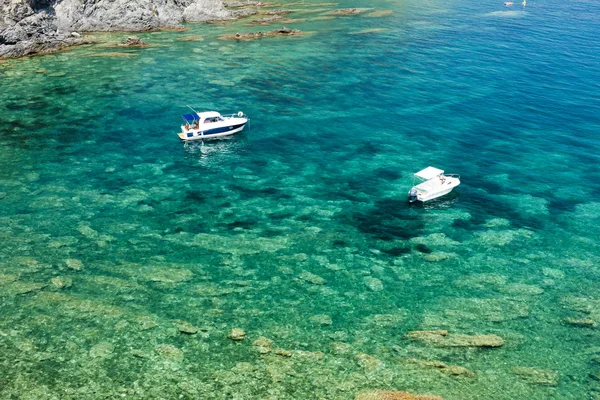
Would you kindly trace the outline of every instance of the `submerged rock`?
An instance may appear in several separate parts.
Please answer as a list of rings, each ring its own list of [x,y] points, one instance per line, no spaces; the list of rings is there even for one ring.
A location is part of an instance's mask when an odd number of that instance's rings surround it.
[[[129,47],[141,47],[148,46],[148,44],[141,40],[139,37],[135,36],[131,36],[129,37],[128,37],[120,43],[120,46]]]
[[[290,350],[280,349],[275,349],[274,352],[274,354],[284,357],[291,357],[293,354],[294,353]]]
[[[432,330],[428,331],[412,331],[407,333],[406,337],[412,340],[418,340],[437,347],[469,347],[492,348],[500,347],[504,345],[504,341],[501,337],[492,334],[488,335],[474,335],[450,334],[445,330]]]
[[[283,17],[280,15],[274,15],[260,18],[251,21],[250,23],[246,24],[247,26],[262,25],[268,25],[276,23],[286,24],[290,24],[304,22],[304,19],[292,19]]]
[[[140,316],[136,318],[136,322],[138,326],[141,331],[149,330],[159,326],[158,322],[152,317],[148,316]]]
[[[326,280],[323,278],[307,271],[304,271],[297,277],[307,283],[313,284],[316,285],[322,285],[326,284]]]
[[[437,361],[430,361],[414,359],[409,359],[408,361],[419,365],[423,367],[439,369],[441,373],[452,376],[458,376],[475,377],[474,373],[466,368],[456,365],[448,365],[444,363]]]
[[[557,372],[549,370],[541,369],[530,367],[522,367],[518,366],[513,368],[513,372],[521,379],[530,384],[536,385],[547,386],[557,386],[559,381],[559,376]]]
[[[261,32],[237,33],[233,35],[221,35],[220,37],[224,39],[246,40],[262,38],[266,37],[285,36],[300,36],[306,34],[300,30],[283,27],[281,28],[265,32]]]
[[[563,271],[556,269],[545,267],[543,267],[542,270],[543,275],[554,279],[562,279],[565,277],[565,273]]]
[[[379,10],[370,13],[366,16],[371,17],[380,17],[390,15],[394,14],[392,10]]]
[[[278,15],[287,14],[292,12],[292,10],[278,9],[274,9],[276,10],[268,10],[263,12],[263,14],[268,15]]]
[[[368,370],[375,370],[380,368],[383,366],[383,362],[373,356],[363,353],[358,353],[354,358],[361,367]]]
[[[423,395],[413,394],[406,392],[391,391],[381,390],[370,390],[366,391],[361,391],[356,395],[355,400],[444,400],[442,397],[433,395]]]
[[[199,332],[199,328],[198,328],[194,326],[190,323],[186,321],[178,321],[177,325],[177,329],[182,333],[189,334],[195,334]]]
[[[596,321],[590,318],[578,318],[566,317],[564,320],[566,324],[577,327],[581,327],[594,328],[598,325]]]
[[[246,334],[244,330],[239,328],[233,328],[230,333],[228,337],[232,340],[237,341],[241,341],[245,339],[245,336]]]
[[[76,259],[66,259],[65,262],[66,266],[70,269],[77,271],[80,271],[84,269],[83,264],[80,260]]]
[[[332,342],[331,344],[332,352],[337,355],[342,355],[347,354],[352,350],[352,346],[350,344],[341,342]]]
[[[72,279],[68,277],[61,276],[50,278],[50,282],[53,288],[58,289],[63,289],[68,288],[72,286]]]
[[[378,292],[383,290],[384,289],[383,284],[379,279],[371,277],[367,277],[364,281],[365,286],[370,290],[374,292]]]
[[[263,336],[258,337],[253,343],[254,346],[270,347],[274,342],[271,340]]]
[[[182,361],[184,357],[183,351],[180,349],[174,346],[166,344],[162,344],[155,347],[155,352],[164,357],[169,359]]]
[[[320,315],[314,315],[309,318],[311,322],[324,326],[327,326],[332,325],[332,320],[330,316],[328,315],[322,314],[318,314]]]
[[[114,346],[111,344],[106,342],[102,342],[95,345],[91,348],[89,353],[91,357],[96,358],[107,358],[111,357],[114,350]]]
[[[327,14],[334,15],[357,15],[369,9],[363,8],[344,8],[346,9],[341,9],[333,10],[327,13]]]

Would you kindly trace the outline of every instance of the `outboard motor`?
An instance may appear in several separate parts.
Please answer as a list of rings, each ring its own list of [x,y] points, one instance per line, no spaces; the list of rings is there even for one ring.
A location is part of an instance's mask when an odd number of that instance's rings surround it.
[[[416,189],[415,188],[411,188],[411,189],[409,192],[409,202],[412,203],[416,201],[417,201],[417,195],[418,193]]]

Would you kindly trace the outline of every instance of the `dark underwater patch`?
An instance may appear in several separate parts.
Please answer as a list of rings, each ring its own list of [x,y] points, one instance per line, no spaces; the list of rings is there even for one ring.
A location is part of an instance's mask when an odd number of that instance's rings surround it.
[[[251,229],[255,226],[257,225],[258,221],[256,220],[236,220],[236,221],[226,224],[226,225],[229,229],[233,229],[240,228],[247,230]]]
[[[407,247],[392,247],[394,248],[386,249],[381,249],[382,252],[391,256],[395,257],[400,256],[404,254],[410,253],[411,249]]]
[[[185,200],[187,200],[192,201],[200,203],[204,203],[206,202],[206,198],[202,193],[202,192],[195,190],[188,190],[185,196]]]
[[[15,102],[10,102],[5,104],[5,108],[11,111],[13,111],[26,109],[30,106],[27,104]]]
[[[379,168],[374,171],[373,170],[373,174],[376,178],[381,179],[387,181],[392,181],[400,179],[402,176],[401,172],[400,174],[397,169],[389,168]]]
[[[362,232],[380,240],[389,241],[397,239],[407,240],[411,238],[419,236],[424,228],[424,224],[420,216],[408,214],[409,210],[406,200],[392,199],[387,199],[376,202],[372,210],[366,213],[355,213],[346,217],[349,221],[349,223],[355,226]]]
[[[427,246],[423,244],[417,244],[415,247],[415,249],[421,253],[427,254],[432,253],[432,250]]]

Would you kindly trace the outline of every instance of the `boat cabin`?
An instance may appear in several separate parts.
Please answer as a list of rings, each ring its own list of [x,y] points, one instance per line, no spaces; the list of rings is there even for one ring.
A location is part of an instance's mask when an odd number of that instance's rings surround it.
[[[182,118],[185,122],[185,130],[196,130],[201,129],[201,125],[212,123],[220,122],[224,120],[220,113],[212,111],[207,112],[184,114],[183,113]]]

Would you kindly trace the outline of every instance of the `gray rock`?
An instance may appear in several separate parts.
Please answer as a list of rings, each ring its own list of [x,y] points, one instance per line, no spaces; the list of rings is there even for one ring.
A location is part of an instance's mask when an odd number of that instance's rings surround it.
[[[120,45],[123,46],[131,47],[142,46],[147,46],[147,43],[146,43],[136,36],[129,36],[128,38],[122,41]]]
[[[0,5],[0,58],[11,57],[18,57],[29,54],[54,51],[69,46],[88,43],[91,41],[81,38],[79,32],[102,31],[146,31],[166,27],[178,27],[183,22],[195,22],[233,19],[239,17],[236,13],[226,10],[221,0],[139,0],[135,2],[124,0],[103,1],[99,0],[37,0],[33,2],[26,2],[18,0],[1,0]]]

